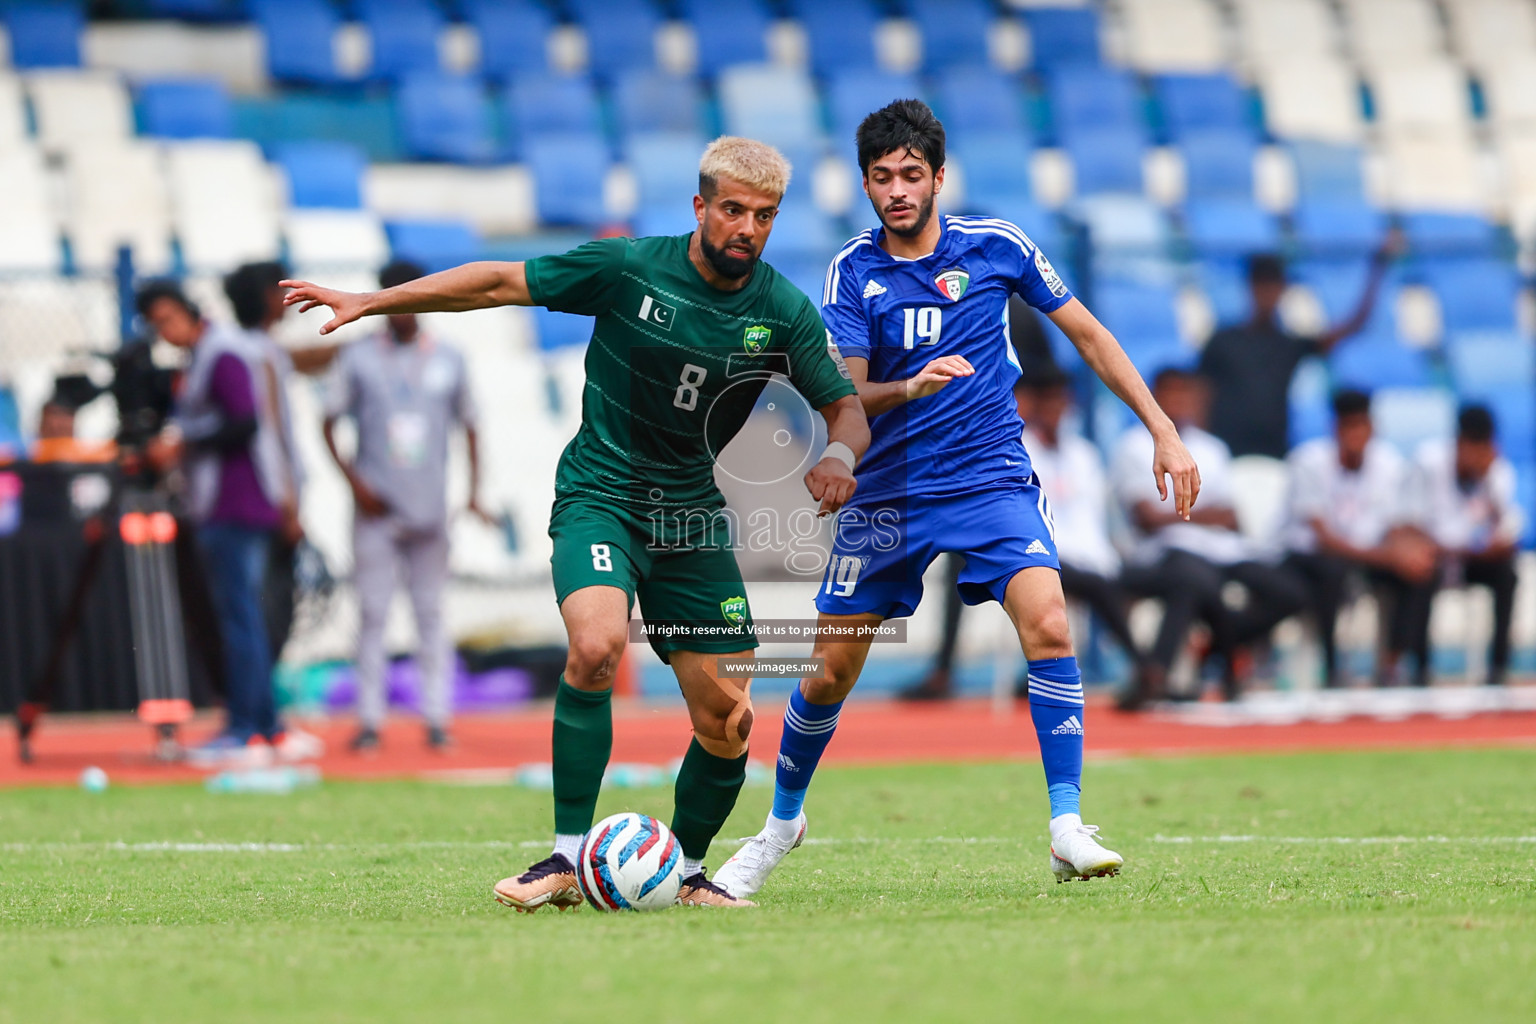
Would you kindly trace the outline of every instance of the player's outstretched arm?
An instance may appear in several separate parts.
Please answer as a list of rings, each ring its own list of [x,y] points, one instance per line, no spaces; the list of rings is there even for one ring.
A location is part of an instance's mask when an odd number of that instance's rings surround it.
[[[1081,354],[1084,360],[1114,393],[1129,406],[1151,433],[1155,443],[1153,470],[1160,496],[1165,501],[1168,496],[1168,478],[1172,481],[1176,514],[1187,520],[1199,493],[1200,479],[1198,467],[1179,436],[1176,427],[1155,401],[1140,374],[1115,338],[1078,299],[1074,297],[1049,315]]]
[[[828,447],[822,457],[805,476],[804,483],[813,498],[819,502],[818,516],[835,513],[852,497],[856,487],[853,469],[867,449],[871,438],[868,422],[858,396],[848,395],[818,409],[828,424]]]
[[[285,280],[280,285],[290,289],[284,305],[300,304],[300,313],[318,306],[328,306],[334,317],[319,330],[322,335],[365,316],[435,312],[453,312],[509,305],[532,305],[524,263],[481,261],[467,264],[378,291],[354,293],[325,288],[307,281]]]
[[[868,358],[847,356],[845,360],[866,416],[873,417],[907,402],[937,393],[954,378],[972,375],[975,369],[965,358],[957,355],[934,358],[914,377],[886,382],[871,382],[868,378]]]

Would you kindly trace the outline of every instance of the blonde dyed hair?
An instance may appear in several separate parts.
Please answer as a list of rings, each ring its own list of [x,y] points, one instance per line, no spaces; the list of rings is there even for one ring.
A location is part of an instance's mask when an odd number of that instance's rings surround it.
[[[729,178],[752,189],[781,196],[785,195],[791,176],[791,165],[777,149],[760,141],[734,136],[723,136],[710,143],[701,158],[699,167],[700,193],[707,201],[715,194],[720,177]]]

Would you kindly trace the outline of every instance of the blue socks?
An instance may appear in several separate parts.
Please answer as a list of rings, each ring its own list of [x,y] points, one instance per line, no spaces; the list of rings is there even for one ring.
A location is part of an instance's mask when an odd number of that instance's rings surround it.
[[[792,694],[785,714],[776,774],[775,793],[771,816],[782,821],[793,821],[800,813],[812,775],[835,730],[843,702],[826,705],[811,704],[796,686]]]
[[[1052,818],[1069,813],[1078,815],[1083,755],[1083,720],[1084,700],[1080,674],[1075,657],[1033,660],[1028,667],[1028,685],[1031,716],[1036,730],[1048,789]]]

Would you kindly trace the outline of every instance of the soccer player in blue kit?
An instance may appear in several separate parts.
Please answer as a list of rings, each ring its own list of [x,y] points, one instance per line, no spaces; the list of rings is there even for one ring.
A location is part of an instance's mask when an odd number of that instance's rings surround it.
[[[813,656],[825,659],[824,678],[804,678],[786,710],[771,813],[761,834],[748,841],[717,875],[716,882],[738,898],[750,897],[805,835],[804,794],[868,654],[869,639],[848,639],[857,629],[913,613],[921,597],[923,572],[941,552],[964,556],[958,587],[966,604],[998,600],[1014,622],[1028,665],[1029,704],[1043,759],[1050,804],[1051,868],[1059,881],[1116,874],[1124,858],[1100,845],[1079,812],[1084,723],[1082,684],[1070,637],[1049,505],[1032,471],[1011,389],[1021,372],[1008,334],[1007,300],[1013,291],[1053,320],[1099,377],[1137,414],[1156,440],[1151,468],[1164,501],[1172,491],[1176,516],[1187,519],[1200,487],[1197,465],[1116,340],[1069,291],[1048,260],[1017,226],[999,219],[934,215],[934,201],[944,182],[944,129],[927,105],[902,99],[866,117],[856,134],[864,187],[883,226],[856,235],[839,252],[827,271],[822,310],[830,341],[845,361],[871,424],[872,442],[857,470],[858,490],[836,520],[828,568],[818,592],[819,634]]]

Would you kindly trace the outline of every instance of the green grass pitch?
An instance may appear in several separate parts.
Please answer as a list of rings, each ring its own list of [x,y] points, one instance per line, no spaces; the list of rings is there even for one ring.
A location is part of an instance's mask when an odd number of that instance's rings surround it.
[[[211,795],[193,787],[0,792],[0,1022],[153,1021],[391,1022],[396,1021],[968,1021],[1528,1021],[1536,1019],[1536,765],[1536,750],[1092,761],[1086,772],[1085,815],[1128,860],[1121,877],[1057,885],[1047,871],[1043,782],[1034,763],[824,769],[809,802],[814,843],[790,855],[753,912],[676,909],[653,915],[515,914],[491,900],[492,883],[540,855],[548,820],[547,795],[508,788],[458,788],[420,783],[331,784],[287,797]],[[666,816],[669,792],[605,792],[599,814],[632,808]],[[755,832],[770,792],[748,788],[725,835]],[[195,851],[145,847],[157,843],[209,844]],[[217,844],[290,844],[242,851]]]

